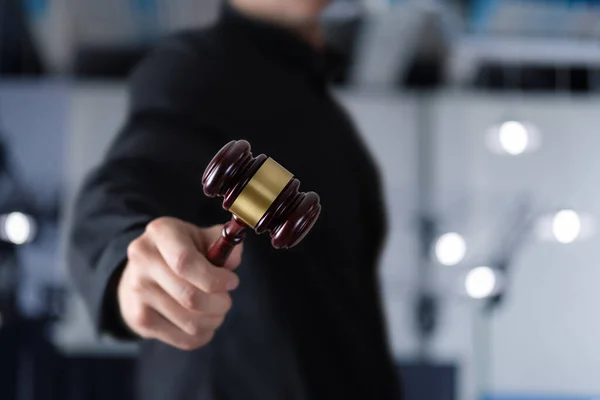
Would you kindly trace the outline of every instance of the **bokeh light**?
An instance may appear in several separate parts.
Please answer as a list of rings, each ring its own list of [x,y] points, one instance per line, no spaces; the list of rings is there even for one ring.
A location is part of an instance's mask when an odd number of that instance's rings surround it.
[[[460,234],[453,232],[441,235],[438,239],[435,245],[435,254],[436,258],[441,265],[451,266],[459,264],[464,258],[466,254],[467,248],[465,240]]]
[[[491,296],[495,291],[497,284],[497,276],[495,271],[491,268],[487,266],[480,266],[473,269],[466,275],[465,282],[465,289],[468,296],[474,299],[482,299]]]
[[[553,235],[558,242],[565,244],[571,243],[578,239],[581,233],[582,224],[579,214],[573,210],[565,209],[557,212],[552,219],[552,231]]]

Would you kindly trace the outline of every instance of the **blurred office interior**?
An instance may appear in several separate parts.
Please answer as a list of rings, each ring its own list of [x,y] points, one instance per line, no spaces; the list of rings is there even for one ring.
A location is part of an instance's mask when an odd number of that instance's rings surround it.
[[[600,133],[600,0],[336,0],[324,16],[326,32],[341,61],[332,88],[356,121],[383,174],[389,215],[389,236],[380,272],[393,352],[407,390],[407,400],[588,400],[600,398],[600,262],[598,222],[600,218]],[[157,40],[175,30],[206,26],[218,16],[219,0],[0,0],[0,399],[29,400],[130,399],[136,346],[96,338],[81,302],[71,288],[65,268],[64,249],[73,198],[85,174],[97,164],[122,123],[127,108],[126,77]]]

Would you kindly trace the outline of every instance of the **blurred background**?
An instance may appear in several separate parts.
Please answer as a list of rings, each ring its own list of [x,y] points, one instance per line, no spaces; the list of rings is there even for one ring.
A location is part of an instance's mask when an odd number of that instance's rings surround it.
[[[600,233],[597,229],[600,213],[600,0],[336,0],[323,18],[330,41],[345,60],[335,80],[335,93],[350,111],[378,161],[384,177],[390,220],[389,238],[381,271],[392,348],[407,389],[407,400],[590,400],[600,398]],[[136,347],[95,338],[91,325],[65,273],[64,246],[70,206],[83,177],[99,160],[121,124],[127,108],[126,76],[159,38],[177,29],[209,25],[218,14],[220,0],[0,0],[0,399],[129,399]]]

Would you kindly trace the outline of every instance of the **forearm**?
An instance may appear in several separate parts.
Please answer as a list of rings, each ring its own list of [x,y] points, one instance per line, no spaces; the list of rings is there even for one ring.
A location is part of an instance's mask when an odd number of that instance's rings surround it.
[[[125,182],[115,181],[115,177],[125,172],[121,169],[106,164],[88,178],[79,196],[74,212],[74,217],[69,236],[68,263],[73,282],[86,303],[95,327],[99,331],[106,331],[117,336],[121,336],[118,331],[117,316],[112,314],[115,308],[112,302],[111,282],[118,278],[120,269],[126,260],[126,249],[129,242],[140,235],[151,217],[148,213],[127,205],[133,195],[124,193],[118,195],[114,192],[123,191]],[[121,189],[117,191],[117,184]]]
[[[219,207],[207,201],[202,192],[201,180],[203,169],[220,147],[227,141],[208,120],[212,120],[210,112],[201,114],[201,100],[195,97],[204,92],[186,78],[197,72],[197,60],[185,52],[168,45],[141,64],[130,81],[130,113],[127,122],[108,152],[103,164],[89,176],[83,187],[76,205],[70,237],[69,267],[77,288],[84,297],[97,327],[103,329],[103,321],[115,321],[114,292],[111,287],[119,278],[119,269],[127,262],[127,246],[143,233],[149,222],[157,218],[168,216],[202,225],[211,225],[220,221]]]
[[[152,155],[142,155],[133,153],[127,158],[116,158],[113,154],[109,155],[107,161],[88,178],[78,199],[74,214],[74,219],[70,235],[69,264],[72,276],[76,286],[84,298],[98,331],[107,331],[119,337],[127,336],[119,328],[119,316],[113,314],[119,309],[114,306],[116,293],[111,287],[110,282],[118,279],[120,269],[127,260],[127,246],[144,232],[146,225],[154,219],[164,216],[173,216],[186,220],[197,220],[200,206],[199,191],[189,179],[187,173],[151,159]]]

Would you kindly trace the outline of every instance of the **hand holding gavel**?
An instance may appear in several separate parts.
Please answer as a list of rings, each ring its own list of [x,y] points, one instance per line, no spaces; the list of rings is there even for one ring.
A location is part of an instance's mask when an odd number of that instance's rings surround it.
[[[278,164],[264,155],[253,157],[248,142],[238,141],[227,144],[213,159],[203,175],[204,192],[210,197],[224,196],[223,208],[232,211],[233,217],[225,226],[202,228],[174,218],[159,218],[151,222],[144,233],[128,246],[128,260],[118,285],[118,297],[121,314],[128,327],[141,337],[157,339],[183,350],[192,350],[207,344],[223,321],[231,306],[230,292],[238,286],[240,280],[233,271],[241,263],[242,245],[246,228],[252,228],[258,233],[270,233],[272,245],[276,248],[287,248],[295,246],[306,236],[318,218],[321,208],[318,197],[314,192],[304,193],[298,191],[300,182]]]

